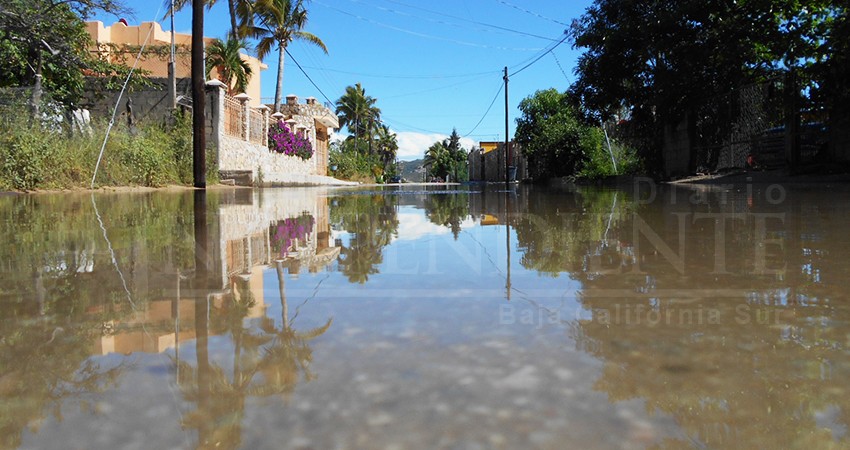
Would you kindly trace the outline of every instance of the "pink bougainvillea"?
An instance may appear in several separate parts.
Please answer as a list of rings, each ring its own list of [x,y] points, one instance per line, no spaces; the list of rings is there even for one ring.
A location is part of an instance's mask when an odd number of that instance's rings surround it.
[[[268,145],[270,150],[284,155],[295,156],[305,160],[310,159],[313,154],[313,150],[310,140],[292,132],[284,121],[270,124],[269,131],[269,140]]]

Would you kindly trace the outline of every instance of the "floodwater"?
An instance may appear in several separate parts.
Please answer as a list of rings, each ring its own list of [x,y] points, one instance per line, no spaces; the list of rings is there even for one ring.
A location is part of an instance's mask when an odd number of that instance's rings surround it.
[[[0,447],[25,449],[308,448],[613,448],[847,448],[850,444],[850,233],[850,188],[838,185],[801,186],[755,185],[676,188],[641,184],[629,189],[547,189],[527,187],[397,188],[362,190],[288,189],[218,191],[206,193],[74,194],[0,196]]]

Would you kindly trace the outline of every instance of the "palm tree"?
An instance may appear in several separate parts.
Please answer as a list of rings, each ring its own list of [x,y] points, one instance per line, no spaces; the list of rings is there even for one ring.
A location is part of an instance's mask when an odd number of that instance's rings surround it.
[[[327,55],[327,48],[320,38],[313,34],[302,30],[307,22],[307,11],[304,6],[304,0],[257,0],[253,6],[253,15],[243,28],[245,35],[260,40],[256,47],[258,58],[262,60],[276,47],[279,53],[279,61],[275,96],[274,111],[279,113],[282,95],[285,54],[288,44],[294,40],[298,40],[310,43],[320,47]]]
[[[353,134],[356,140],[365,133],[370,135],[375,123],[379,123],[381,110],[374,105],[378,100],[370,96],[366,95],[365,90],[359,82],[355,85],[346,87],[345,93],[336,101],[336,114],[338,115],[340,127],[347,126],[349,132]],[[360,125],[366,123],[366,128]],[[357,149],[356,141],[355,143],[355,149]]]
[[[242,59],[241,50],[247,48],[248,45],[246,39],[238,39],[231,37],[226,42],[216,39],[206,50],[207,55],[206,62],[206,75],[209,79],[211,71],[215,68],[218,72],[218,79],[227,85],[228,94],[232,94],[238,92],[244,92],[252,75],[252,70],[246,61]]]
[[[381,124],[376,131],[376,143],[378,148],[378,152],[384,165],[384,171],[387,172],[387,167],[395,161],[398,149],[397,135],[391,131],[387,125]]]
[[[433,176],[444,177],[448,172],[447,167],[450,156],[449,151],[440,141],[434,144],[425,152],[423,165],[427,168],[429,173]]]

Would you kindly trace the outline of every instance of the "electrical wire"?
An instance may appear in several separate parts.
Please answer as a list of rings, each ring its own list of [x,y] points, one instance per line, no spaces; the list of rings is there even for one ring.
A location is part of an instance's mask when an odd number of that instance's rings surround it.
[[[533,16],[565,26],[569,26],[569,24],[559,21],[555,19],[544,16],[540,14],[521,7],[510,3],[504,0],[496,0],[500,3],[504,5],[515,9]]]
[[[568,39],[569,35],[565,33],[563,38],[553,46],[539,55],[530,62],[519,69],[510,74],[510,77],[514,76],[528,68],[537,62],[545,56],[550,53],[556,48],[566,41]]]
[[[462,74],[440,75],[423,75],[419,76],[413,75],[408,76],[398,75],[373,74],[348,71],[319,67],[304,66],[305,68],[345,74],[365,77],[391,79],[433,79],[456,78],[462,78],[485,75],[492,75],[500,73],[499,71],[495,71],[479,72]]]
[[[132,67],[129,71],[121,90],[119,93],[110,121],[108,125],[96,164],[92,178],[90,188],[93,189],[99,168],[111,130],[114,125],[120,102],[132,76],[145,49],[155,27],[150,27],[149,31],[144,41],[140,47],[139,51]],[[161,6],[157,10],[155,17],[158,17],[161,12]]]
[[[285,49],[286,54],[291,58],[296,65],[310,82],[321,94],[325,99],[329,103],[333,104],[334,102],[330,100],[328,96],[322,90],[313,80],[306,72],[298,62],[291,54],[288,49]]]
[[[469,132],[461,137],[467,137],[471,135],[478,127],[482,123],[489,113],[491,109],[495,103],[504,86],[500,80],[499,88],[490,104],[485,112],[481,118],[476,124]]]
[[[487,45],[453,39],[421,33],[387,24],[370,19],[338,8],[316,0],[315,3],[340,13],[368,23],[403,33],[423,38],[455,43],[455,44],[481,48],[493,49],[507,51],[539,51],[539,48],[517,48],[494,46]]]
[[[555,39],[535,34],[513,29],[496,25],[452,15],[409,4],[395,0],[386,0],[387,2],[401,5],[433,14],[464,21],[475,24],[489,27],[500,30],[535,38],[551,41],[557,41]]]

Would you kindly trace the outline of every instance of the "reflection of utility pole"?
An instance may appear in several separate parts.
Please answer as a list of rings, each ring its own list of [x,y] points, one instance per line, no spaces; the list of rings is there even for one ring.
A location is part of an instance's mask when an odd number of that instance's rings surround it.
[[[509,202],[508,197],[510,193],[506,188],[505,195],[505,215],[506,237],[506,271],[507,275],[506,280],[506,290],[507,300],[510,301],[511,297],[511,257],[510,234],[510,221]]]
[[[285,280],[283,270],[282,260],[278,260],[276,263],[276,271],[278,276],[279,292],[282,310],[281,314],[283,323],[282,322],[282,327],[287,330],[289,326],[288,319],[288,307],[285,292]]]
[[[207,295],[207,246],[206,191],[197,189],[194,193],[194,206],[195,272],[193,287],[193,295],[195,299],[195,309],[194,314],[196,338],[197,377],[198,397],[198,411],[205,411],[209,410],[210,384],[210,372],[208,345],[209,306]],[[210,433],[208,421],[204,421],[199,427],[198,447],[206,447],[206,441]]]

